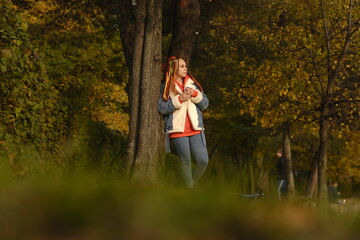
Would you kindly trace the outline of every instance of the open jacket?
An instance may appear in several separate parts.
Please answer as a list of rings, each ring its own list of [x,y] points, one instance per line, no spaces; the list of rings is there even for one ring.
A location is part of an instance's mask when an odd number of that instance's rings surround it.
[[[177,84],[175,86],[175,93],[170,91],[169,101],[164,100],[161,96],[158,102],[158,109],[164,116],[165,133],[184,132],[186,116],[187,112],[194,130],[203,130],[204,128],[202,112],[204,110],[208,107],[209,103],[208,99],[204,93],[200,91],[199,87],[195,83],[188,75],[184,80],[184,88],[189,87],[197,90],[198,94],[184,102],[179,102],[179,95],[183,94],[183,92]],[[164,82],[161,86],[160,96],[164,95],[163,94],[164,88]]]

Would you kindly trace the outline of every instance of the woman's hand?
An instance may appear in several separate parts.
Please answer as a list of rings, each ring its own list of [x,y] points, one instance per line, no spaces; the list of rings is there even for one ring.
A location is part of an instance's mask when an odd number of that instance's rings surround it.
[[[187,94],[188,92],[190,96],[192,96],[195,90],[193,88],[187,87],[186,89],[185,87],[185,91]]]
[[[185,92],[179,96],[179,100],[182,102],[184,102],[188,100],[189,98],[190,100],[191,94],[189,92]]]

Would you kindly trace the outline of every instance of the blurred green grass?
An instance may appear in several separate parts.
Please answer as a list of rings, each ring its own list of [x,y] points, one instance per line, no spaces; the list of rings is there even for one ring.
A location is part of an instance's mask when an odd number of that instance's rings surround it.
[[[306,240],[319,239],[359,239],[360,233],[360,218],[358,214],[340,214],[327,210],[322,210],[305,207],[300,204],[280,204],[270,201],[258,201],[254,202],[242,201],[234,190],[234,186],[207,183],[192,191],[162,183],[144,185],[127,182],[123,179],[107,178],[102,174],[89,171],[74,171],[70,173],[26,176],[20,179],[13,176],[10,169],[2,165],[0,173],[0,239],[13,240],[19,240],[23,239],[32,240],[54,239],[89,240],[107,239],[162,240],[205,239],[209,240],[256,239],[302,239]]]

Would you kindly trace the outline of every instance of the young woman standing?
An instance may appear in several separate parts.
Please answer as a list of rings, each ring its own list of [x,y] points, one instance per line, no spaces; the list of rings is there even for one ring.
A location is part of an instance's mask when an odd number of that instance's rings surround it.
[[[164,73],[163,82],[161,88],[161,96],[158,103],[158,109],[164,115],[165,132],[167,135],[167,145],[170,146],[171,151],[179,157],[181,161],[181,165],[182,173],[185,184],[188,188],[193,188],[195,184],[203,174],[208,164],[208,154],[206,146],[206,141],[204,133],[204,127],[202,113],[208,106],[209,102],[200,84],[186,71],[188,70],[184,60],[176,57],[171,57],[161,66]],[[192,157],[193,155],[196,165],[194,172],[192,168]]]

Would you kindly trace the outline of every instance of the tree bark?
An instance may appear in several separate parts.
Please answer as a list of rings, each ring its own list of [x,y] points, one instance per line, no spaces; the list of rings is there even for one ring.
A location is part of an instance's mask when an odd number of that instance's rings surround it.
[[[171,44],[169,51],[169,56],[178,56],[182,58],[186,61],[187,65],[190,65],[191,55],[193,50],[193,46],[196,38],[196,29],[199,21],[200,11],[200,7],[199,0],[178,0],[177,3],[174,24],[173,30],[173,34]]]
[[[156,174],[156,170],[157,162],[161,153],[164,148],[164,142],[162,133],[162,119],[156,108],[162,75],[160,70],[161,62],[162,22],[162,1],[148,0],[138,0],[136,10],[129,0],[115,0],[117,5],[121,37],[125,56],[129,70],[129,93],[130,115],[127,158],[126,163],[127,174],[136,178],[153,178]],[[195,33],[200,11],[199,0],[178,0],[174,24],[172,43],[169,51],[174,55],[180,55],[189,63],[194,42],[196,37]]]
[[[151,0],[147,0],[146,9],[146,17],[145,34],[142,57],[142,65],[140,83],[140,109],[138,133],[136,140],[137,140],[137,151],[132,164],[133,178],[138,179],[155,180],[157,173],[157,166],[163,147],[161,128],[161,118],[160,114],[157,110],[157,103],[161,80],[162,75],[161,70],[161,64],[162,20],[162,1]]]
[[[317,191],[318,185],[318,164],[319,154],[318,156],[319,151],[320,150],[318,150],[315,155],[315,158],[312,165],[312,169],[310,174],[305,192],[305,197],[312,199],[313,199],[314,195]]]
[[[287,189],[287,195],[290,201],[294,200],[295,194],[295,188],[293,172],[292,167],[291,148],[290,131],[290,126],[286,125],[283,130],[283,152],[285,165]]]
[[[119,22],[120,34],[123,49],[128,68],[130,70],[132,69],[133,59],[135,55],[133,50],[135,45],[134,39],[137,38],[137,33],[136,33],[138,26],[135,25],[139,22],[136,18],[139,18],[139,11],[136,17],[133,8],[131,0],[113,0],[112,3],[112,8],[116,9],[117,17],[117,21]],[[140,0],[138,4],[138,11],[141,10],[140,5],[142,1]]]
[[[129,83],[129,95],[130,119],[129,123],[128,146],[127,152],[126,167],[127,173],[129,176],[133,166],[131,166],[136,156],[139,122],[140,109],[139,105],[140,99],[140,83],[141,79],[142,57],[144,45],[145,26],[146,16],[146,0],[141,0],[138,4],[137,14],[136,21],[135,38],[133,41],[133,47],[134,49],[131,57],[132,61],[130,70]]]
[[[328,142],[328,138],[329,122],[328,118],[329,108],[329,104],[325,102],[322,108],[320,119],[320,128],[319,132],[320,138],[319,152],[318,169],[318,174],[319,178],[318,185],[319,183],[318,190],[318,194],[319,202],[322,203],[326,203],[327,199],[327,180],[326,176],[327,166],[327,162]]]

